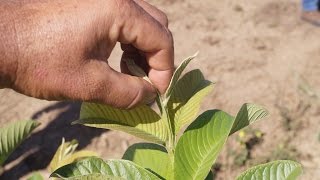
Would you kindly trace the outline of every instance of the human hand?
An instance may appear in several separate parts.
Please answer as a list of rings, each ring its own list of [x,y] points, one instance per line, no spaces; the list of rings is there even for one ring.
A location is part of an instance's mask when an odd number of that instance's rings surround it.
[[[7,29],[0,29],[1,34],[12,34],[5,37],[1,37],[6,47],[13,47],[9,50],[0,50],[0,55],[5,54],[0,61],[1,65],[11,64],[11,70],[6,69],[2,74],[9,75],[11,80],[8,87],[30,96],[50,100],[63,100],[67,99],[102,103],[121,108],[130,108],[141,103],[147,103],[154,99],[156,92],[155,88],[143,79],[125,74],[129,73],[123,61],[126,58],[133,58],[137,64],[142,65],[147,72],[150,79],[159,92],[164,93],[170,81],[174,69],[173,54],[173,40],[170,32],[167,27],[167,18],[162,12],[142,0],[80,0],[76,1],[50,0],[31,0],[17,8],[15,3],[0,3],[0,13],[4,19],[0,19],[6,25]],[[124,51],[121,63],[121,68],[124,73],[116,72],[109,66],[107,60],[117,41],[120,42]]]

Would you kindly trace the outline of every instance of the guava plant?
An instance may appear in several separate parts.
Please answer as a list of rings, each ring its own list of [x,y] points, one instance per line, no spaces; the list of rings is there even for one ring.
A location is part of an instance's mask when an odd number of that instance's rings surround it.
[[[92,127],[110,129],[123,131],[148,141],[148,143],[140,143],[130,146],[125,153],[122,160],[109,160],[105,161],[99,158],[95,157],[86,158],[64,166],[54,171],[51,176],[66,179],[144,179],[195,180],[205,179],[210,172],[212,166],[215,162],[225,143],[228,137],[237,131],[262,118],[268,114],[265,109],[257,105],[247,103],[242,106],[236,116],[232,116],[225,112],[217,109],[206,111],[197,117],[196,116],[200,108],[200,103],[213,88],[213,83],[205,79],[200,70],[192,70],[181,77],[183,71],[194,56],[188,58],[176,69],[166,93],[162,96],[158,94],[157,101],[159,112],[158,113],[146,105],[142,105],[133,109],[127,110],[118,109],[105,105],[90,103],[83,103],[81,108],[80,119],[74,123]],[[252,168],[240,175],[237,179],[295,179],[301,172],[301,166],[297,163],[290,161],[277,161]],[[132,74],[148,80],[146,73],[128,59],[127,64]],[[183,132],[186,125],[187,127]]]
[[[49,165],[49,169],[51,173],[52,172],[59,168],[63,166],[71,163],[77,161],[86,157],[91,157],[98,156],[96,152],[86,150],[76,151],[76,149],[78,146],[78,142],[77,140],[73,140],[69,142],[65,142],[65,140],[63,137],[61,145],[58,148]]]
[[[30,120],[25,120],[27,121],[20,121],[12,122],[0,128],[0,169],[10,155],[23,141],[25,139],[29,136],[34,129],[40,125],[38,122]]]

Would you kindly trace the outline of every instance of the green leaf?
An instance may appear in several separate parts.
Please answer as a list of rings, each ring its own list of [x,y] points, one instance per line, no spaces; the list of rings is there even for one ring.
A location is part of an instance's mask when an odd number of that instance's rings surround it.
[[[302,173],[302,168],[300,164],[293,161],[285,160],[278,160],[280,161],[275,161],[264,164],[259,165],[251,168],[242,173],[241,175],[237,177],[237,180],[296,180],[298,176]]]
[[[235,122],[232,128],[230,135],[239,130],[247,126],[252,123],[257,121],[268,115],[268,111],[262,107],[254,104],[246,103],[240,109],[236,117]]]
[[[57,150],[54,156],[49,165],[50,171],[51,172],[67,164],[69,164],[75,161],[86,157],[97,156],[97,153],[90,151],[84,150],[76,152],[75,151],[78,145],[78,141],[77,140],[73,140],[69,142],[65,142],[64,138],[63,137],[62,143]]]
[[[25,120],[27,121],[19,121],[11,123],[1,128],[0,129],[0,165],[2,165],[12,152],[20,145],[23,140],[27,138],[36,127],[40,125],[38,122],[30,120]]]
[[[78,142],[75,140],[70,141],[72,142],[65,142],[65,140],[63,137],[61,145],[58,148],[56,152],[49,165],[50,172],[51,172],[66,164],[60,165],[60,163],[61,161],[72,154],[73,154],[76,149],[78,145]]]
[[[205,80],[203,75],[200,70],[196,69],[189,72],[182,77],[178,82],[174,88],[173,92],[167,106],[169,110],[169,116],[171,120],[174,124],[175,134],[179,132],[183,126],[188,124],[192,122],[198,113],[200,108],[201,103],[205,96],[213,90],[213,84],[209,81]]]
[[[97,174],[106,175],[111,177],[127,179],[147,179],[154,180],[159,179],[158,177],[145,169],[137,165],[132,162],[125,160],[110,160],[106,162],[99,158],[91,157],[62,167],[53,172],[50,177],[55,177],[64,179],[71,178],[76,178],[74,177],[80,178],[84,176],[89,179],[92,176],[96,176]]]
[[[32,173],[30,177],[27,178],[27,180],[44,180],[44,179],[40,173],[39,172],[35,172],[33,173]]]
[[[141,166],[151,171],[161,177],[165,179],[169,179],[170,175],[174,172],[172,172],[172,167],[170,159],[168,154],[165,148],[162,146],[156,144],[148,143],[136,143],[138,144],[134,144],[127,149],[123,157],[123,159],[129,160],[135,163],[136,164]]]
[[[213,170],[210,170],[206,178],[204,179],[207,180],[215,180],[215,176],[213,172],[211,171]]]
[[[107,175],[97,174],[91,174],[89,175],[77,176],[70,178],[67,179],[69,180],[125,180],[124,178],[116,177]]]
[[[123,131],[143,139],[160,144],[164,144],[168,137],[168,132],[165,122],[160,120],[160,116],[149,107],[145,105],[139,106],[133,109],[127,110],[122,110],[114,108],[110,106],[91,103],[83,103],[81,108],[80,115],[80,120],[73,122],[92,127],[117,130]]]
[[[174,73],[170,83],[165,94],[165,98],[169,99],[169,97],[170,97],[173,90],[173,88],[174,88],[182,73],[187,66],[191,61],[192,60],[199,54],[197,53],[194,55],[189,57],[182,62],[177,68]]]
[[[177,180],[184,179],[182,180],[197,179],[205,179],[209,172],[218,155],[221,150],[227,139],[233,124],[234,118],[228,114],[222,111],[218,110],[209,110],[200,115],[186,130],[179,140],[176,147],[175,154],[175,160],[174,164],[175,174],[175,179]]]
[[[239,111],[236,118],[235,118],[224,112],[219,110],[213,110],[207,111],[200,115],[186,130],[179,140],[176,147],[175,154],[175,164],[174,166],[176,179],[204,179],[210,170],[211,166],[215,161],[229,135],[238,130],[258,120],[267,115],[267,111],[259,106],[252,104],[244,104]]]

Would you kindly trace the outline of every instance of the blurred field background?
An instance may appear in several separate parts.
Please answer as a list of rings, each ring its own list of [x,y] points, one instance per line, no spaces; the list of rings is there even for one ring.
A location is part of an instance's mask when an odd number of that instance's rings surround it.
[[[207,98],[201,110],[214,109],[222,109],[232,114],[236,113],[242,104],[246,102],[252,102],[262,105],[270,111],[270,115],[262,121],[230,137],[226,146],[213,169],[216,174],[216,179],[226,180],[233,179],[243,170],[252,165],[278,159],[293,159],[303,164],[304,173],[301,179],[316,180],[320,178],[320,46],[319,41],[320,29],[300,20],[300,1],[276,0],[263,1],[259,0],[243,0],[231,1],[203,0],[199,1],[185,0],[150,0],[149,2],[165,12],[168,16],[175,41],[175,54],[176,64],[180,63],[183,59],[199,50],[200,54],[194,62],[190,65],[189,69],[199,68],[209,80],[216,82],[215,89]],[[80,104],[75,102],[51,102],[39,100],[21,95],[9,90],[0,90],[0,124],[25,119],[32,119],[43,123],[12,155],[5,167],[6,171],[0,179],[26,179],[31,172],[38,171],[48,178],[49,173],[46,168],[63,137],[67,140],[77,139],[80,144],[79,148],[97,151],[103,158],[120,158],[127,147],[140,140],[124,133],[90,128],[78,125],[69,125],[72,121],[78,118]],[[118,47],[113,53],[109,61],[115,69],[119,69],[119,59],[121,52]]]

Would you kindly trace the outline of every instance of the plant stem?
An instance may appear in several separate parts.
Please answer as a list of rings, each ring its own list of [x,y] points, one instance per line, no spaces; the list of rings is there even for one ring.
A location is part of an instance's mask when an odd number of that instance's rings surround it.
[[[169,136],[168,143],[166,145],[167,149],[169,153],[174,151],[175,137],[174,131],[172,126],[171,121],[168,110],[167,105],[168,99],[164,99],[160,96],[159,95],[161,104],[162,112],[163,113],[162,116],[164,119],[165,117],[167,121],[167,125],[169,130]]]
[[[165,145],[168,153],[169,158],[170,168],[169,166],[171,172],[168,178],[169,179],[174,179],[174,157],[175,139],[175,132],[172,126],[172,125],[168,109],[167,105],[168,101],[168,99],[163,99],[159,93],[157,101],[158,105],[161,111],[162,119],[165,118],[167,121],[167,127],[169,130],[169,137],[168,141]]]
[[[169,179],[174,179],[174,151],[169,151],[171,152],[168,152],[170,166],[170,170],[172,173],[171,172],[168,178]]]

